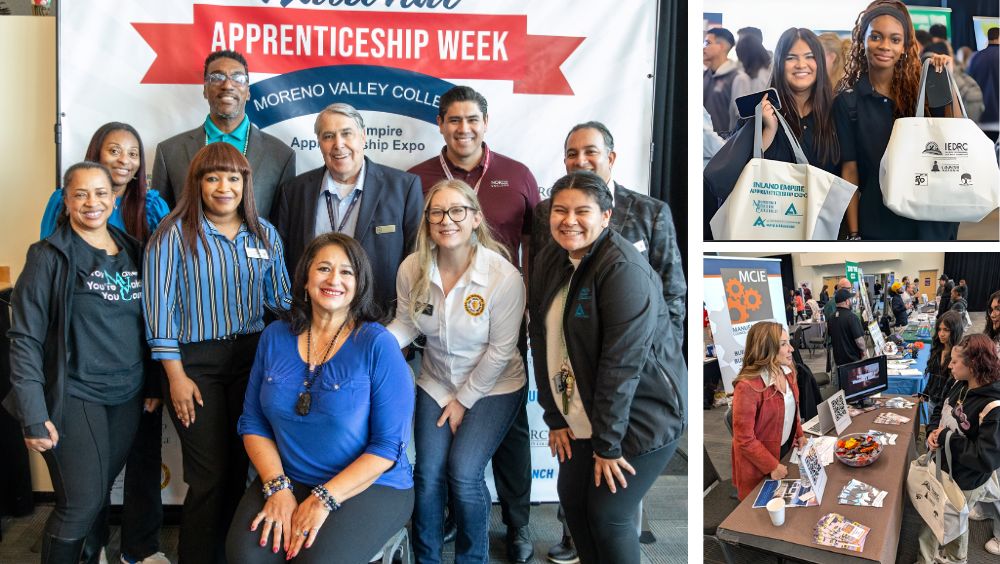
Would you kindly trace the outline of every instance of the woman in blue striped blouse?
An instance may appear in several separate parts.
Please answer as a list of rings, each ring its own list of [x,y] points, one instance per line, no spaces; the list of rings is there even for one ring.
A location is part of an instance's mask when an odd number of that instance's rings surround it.
[[[185,499],[179,545],[180,561],[188,563],[212,563],[224,561],[223,546],[229,523],[245,487],[248,461],[236,429],[260,332],[265,328],[264,312],[287,309],[290,303],[289,284],[280,238],[272,225],[256,215],[250,167],[242,153],[226,143],[212,143],[199,150],[192,160],[181,200],[149,241],[144,269],[143,292],[147,337],[154,359],[162,361],[167,377],[165,401],[181,439],[184,477],[189,489]]]

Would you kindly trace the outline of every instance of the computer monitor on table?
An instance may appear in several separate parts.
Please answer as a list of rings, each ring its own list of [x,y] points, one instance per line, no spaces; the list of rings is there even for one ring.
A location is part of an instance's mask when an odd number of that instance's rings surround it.
[[[888,389],[888,377],[886,356],[882,355],[843,365],[838,367],[838,380],[841,388],[844,392],[846,400],[850,403],[863,404],[867,398]]]

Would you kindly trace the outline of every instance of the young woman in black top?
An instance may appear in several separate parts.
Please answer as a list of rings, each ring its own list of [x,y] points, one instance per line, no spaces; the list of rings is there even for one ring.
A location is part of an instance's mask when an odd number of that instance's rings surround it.
[[[914,220],[896,215],[884,205],[879,180],[879,166],[890,137],[895,119],[913,116],[920,85],[921,61],[912,21],[904,4],[898,0],[875,0],[860,14],[852,33],[853,42],[846,64],[846,73],[837,87],[838,95],[834,102],[834,116],[841,153],[841,177],[858,187],[845,216],[847,231],[850,239],[903,240],[951,240],[957,237],[958,223]],[[935,72],[942,72],[945,66],[951,65],[951,58],[945,55],[932,55],[931,62]]]
[[[952,348],[963,338],[963,325],[961,317],[957,312],[946,312],[945,314],[937,318],[932,346],[926,369],[928,376],[928,381],[923,392],[931,403],[931,409],[942,403],[947,392],[954,382],[949,366],[951,359]]]
[[[833,93],[828,77],[824,52],[821,44],[813,32],[804,28],[789,28],[779,38],[774,55],[776,63],[771,78],[771,87],[777,91],[782,106],[780,111],[800,144],[810,164],[832,173],[838,172],[840,153],[832,117]],[[763,106],[763,145],[765,158],[792,162],[794,158],[791,148],[782,136],[776,136],[778,124],[771,101],[767,100]]]

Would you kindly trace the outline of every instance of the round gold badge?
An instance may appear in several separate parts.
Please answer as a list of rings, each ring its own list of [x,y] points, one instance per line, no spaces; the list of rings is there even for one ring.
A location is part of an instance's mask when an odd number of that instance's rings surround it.
[[[471,316],[478,316],[482,314],[485,308],[485,300],[480,294],[471,294],[466,297],[464,304],[465,309]]]

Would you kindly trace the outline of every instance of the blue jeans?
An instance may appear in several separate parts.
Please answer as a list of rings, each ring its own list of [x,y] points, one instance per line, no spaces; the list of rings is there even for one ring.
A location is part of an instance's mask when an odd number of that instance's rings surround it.
[[[488,535],[491,500],[484,476],[485,467],[506,434],[526,394],[527,386],[515,392],[481,398],[467,413],[454,436],[448,424],[438,427],[436,423],[443,410],[431,396],[418,387],[415,410],[414,438],[416,451],[415,480],[416,501],[413,522],[415,556],[419,564],[441,562],[445,500],[449,490],[452,497],[458,530],[455,564],[487,562],[489,543]]]

